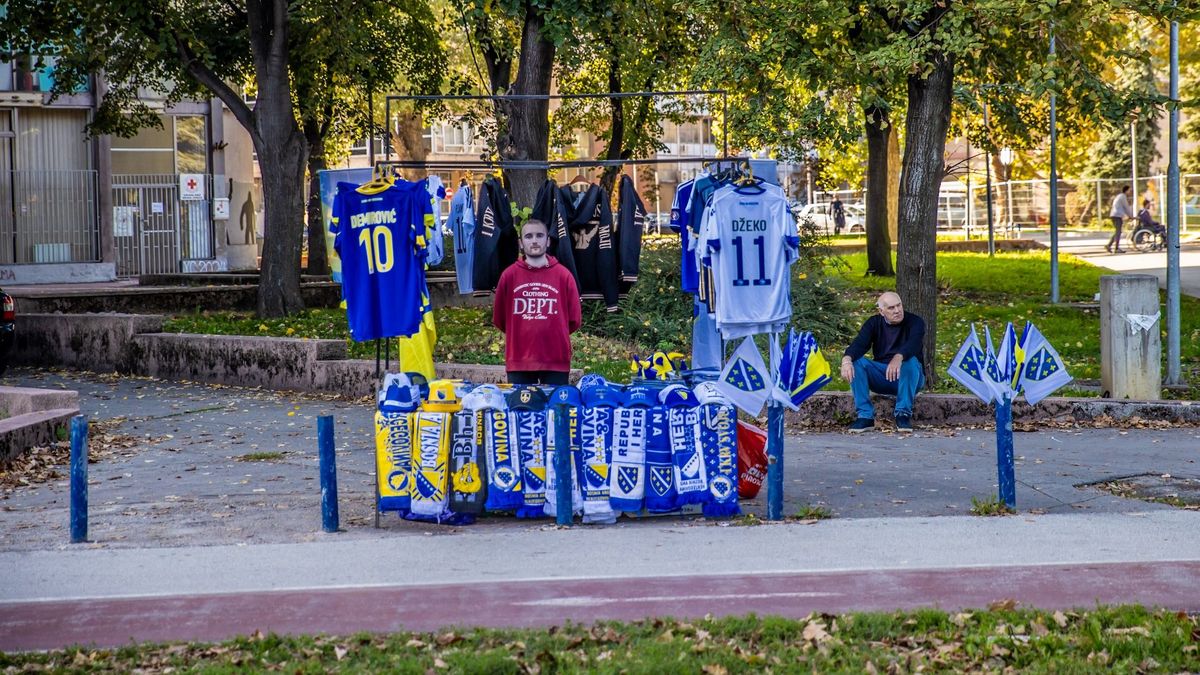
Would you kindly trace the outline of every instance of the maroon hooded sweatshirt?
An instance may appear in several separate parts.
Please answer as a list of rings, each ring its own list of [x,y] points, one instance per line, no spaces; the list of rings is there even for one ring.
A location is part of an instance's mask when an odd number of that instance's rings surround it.
[[[572,353],[570,337],[581,325],[581,309],[578,289],[572,274],[552,256],[547,256],[549,265],[539,268],[530,267],[522,258],[502,272],[495,290],[493,312],[493,324],[506,335],[505,362],[507,371],[569,371]]]

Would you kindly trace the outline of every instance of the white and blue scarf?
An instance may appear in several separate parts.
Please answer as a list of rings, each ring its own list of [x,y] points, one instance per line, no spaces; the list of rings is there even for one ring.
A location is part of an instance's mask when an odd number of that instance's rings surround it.
[[[649,513],[667,513],[677,509],[673,462],[668,425],[668,409],[660,406],[649,409],[648,413],[646,453],[646,474],[645,507]]]
[[[611,506],[609,488],[610,455],[608,444],[613,414],[613,409],[606,407],[583,408],[580,429],[581,455],[580,471],[581,475],[580,480],[584,501],[584,510],[583,521],[587,523],[613,523],[616,519],[616,515]]]
[[[482,432],[488,467],[488,483],[486,502],[486,510],[491,511],[516,510],[523,504],[520,459],[519,452],[513,447],[512,420],[510,413],[503,411],[484,411],[482,421]]]
[[[411,512],[407,518],[440,521],[449,516],[449,491],[448,487],[449,473],[448,469],[449,463],[450,413],[421,412],[412,414],[414,445],[411,460],[413,487],[411,494]]]
[[[699,411],[695,408],[671,408],[668,413],[668,426],[671,445],[677,501],[677,505],[701,504],[708,500],[708,484],[704,461],[700,446],[699,431]]]
[[[725,517],[738,515],[741,511],[738,504],[737,473],[736,413],[732,406],[718,405],[704,405],[701,410],[701,446],[708,476],[709,500],[703,504],[703,514],[707,517]]]
[[[545,505],[547,501],[547,474],[545,450],[547,431],[546,412],[523,410],[509,412],[513,423],[515,446],[519,455],[522,469],[523,505],[517,509],[517,518],[540,518],[545,516]]]
[[[557,517],[557,490],[558,486],[555,460],[557,451],[556,414],[553,408],[547,414],[548,431],[547,436],[546,467],[546,502],[544,508],[546,516]],[[583,499],[579,481],[569,479],[578,475],[579,459],[580,452],[577,443],[579,428],[579,409],[573,406],[568,408],[567,423],[569,427],[569,446],[562,451],[569,453],[571,470],[567,478],[571,483],[572,515],[580,515],[583,510]]]
[[[376,487],[379,497],[379,510],[384,511],[396,511],[403,515],[408,512],[411,506],[411,462],[412,442],[410,420],[410,413],[404,412],[389,413],[375,412],[376,467],[378,482]]]
[[[615,511],[640,512],[644,506],[645,490],[647,426],[648,411],[643,408],[617,408],[614,412],[610,446],[612,455],[609,487],[610,491],[610,504]]]

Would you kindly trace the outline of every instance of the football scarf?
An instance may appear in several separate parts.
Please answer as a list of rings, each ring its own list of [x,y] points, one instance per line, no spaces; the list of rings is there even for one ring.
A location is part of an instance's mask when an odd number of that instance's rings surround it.
[[[451,422],[450,477],[450,508],[454,513],[475,516],[483,512],[486,495],[486,475],[483,446],[476,442],[476,413],[469,411],[461,411],[453,414]]]
[[[450,427],[451,413],[420,412],[412,414],[412,427],[414,443],[411,459],[412,472],[411,517],[418,519],[428,519],[440,521],[449,515],[448,508],[449,500],[448,479]]]
[[[580,429],[581,452],[580,473],[580,480],[584,503],[583,522],[588,523],[614,523],[617,517],[610,504],[609,481],[610,459],[607,445],[610,434],[613,409],[606,407],[583,408]]]
[[[677,500],[676,505],[699,504],[708,500],[708,483],[699,440],[699,410],[695,408],[674,408],[668,410],[668,430],[671,446]]]
[[[610,447],[612,455],[609,487],[610,493],[610,504],[615,511],[639,512],[643,509],[645,487],[647,424],[647,410],[643,408],[618,408],[614,410]]]
[[[646,473],[645,506],[647,511],[653,513],[663,513],[672,511],[677,508],[673,465],[667,418],[669,410],[660,406],[647,411]]]
[[[488,471],[488,483],[485,508],[489,511],[514,510],[522,506],[520,456],[512,446],[512,436],[511,431],[512,417],[508,411],[484,411],[480,424]]]
[[[545,412],[537,411],[517,410],[509,413],[513,425],[516,451],[519,453],[522,472],[523,504],[517,511],[516,516],[520,518],[540,518],[545,516],[545,505],[547,501],[546,481],[547,477],[545,450],[547,431],[547,420]]]
[[[408,511],[411,505],[410,489],[411,483],[411,471],[410,462],[412,443],[410,421],[410,413],[393,413],[375,412],[376,471],[378,483],[379,507],[380,511],[398,511],[402,515]]]
[[[707,517],[726,517],[740,514],[738,503],[737,476],[736,413],[732,407],[720,405],[706,405],[701,408],[701,446],[708,478],[708,500],[702,505],[703,514]]]
[[[544,508],[545,514],[551,517],[557,517],[557,492],[558,486],[555,460],[557,451],[557,438],[555,429],[556,419],[555,411],[553,407],[547,413],[548,431],[547,435],[546,468],[546,502]],[[578,480],[571,480],[571,500],[573,515],[581,514],[583,510],[583,498]],[[579,408],[570,407],[567,422],[569,426],[569,438],[573,440],[578,438],[579,424]],[[578,475],[579,459],[579,445],[573,443],[563,451],[570,453],[570,472],[566,479]]]

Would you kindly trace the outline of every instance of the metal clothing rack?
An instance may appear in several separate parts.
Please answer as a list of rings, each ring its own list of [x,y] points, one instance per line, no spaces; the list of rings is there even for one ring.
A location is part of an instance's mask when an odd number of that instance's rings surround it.
[[[388,95],[385,99],[385,119],[390,121],[393,102],[397,104],[407,101],[487,101],[491,102],[510,101],[536,101],[594,99],[656,98],[695,96],[721,96],[723,122],[728,120],[728,94],[726,89],[709,89],[707,90],[679,90],[568,94],[517,94],[495,95]],[[722,123],[722,155],[729,156],[728,124]],[[385,134],[385,161],[391,159],[391,129],[389,125]],[[582,165],[564,165],[557,167],[527,166],[519,167],[515,166],[506,168],[525,168],[529,169],[552,168],[567,168],[571,166],[599,166],[593,163]],[[658,163],[651,160],[602,160],[614,162]],[[405,168],[422,168],[422,166],[413,165]],[[446,168],[477,168],[463,166]],[[496,168],[491,165],[484,168]]]
[[[546,170],[566,168],[619,167],[625,166],[694,163],[716,163],[749,161],[749,157],[729,155],[728,123],[722,125],[722,157],[691,156],[623,159],[535,160],[474,159],[470,160],[392,160],[391,131],[390,125],[385,134],[385,159],[376,161],[375,166],[416,169],[479,170],[511,169]],[[416,101],[508,101],[594,99],[618,99],[639,97],[720,96],[722,100],[722,120],[728,121],[728,95],[725,89],[699,90],[566,94],[493,95],[388,95],[385,100],[385,119],[390,121],[393,102]],[[782,520],[784,419],[782,404],[772,400],[768,404],[768,435],[767,520]],[[570,504],[569,483],[560,480],[558,497]],[[560,514],[559,525],[569,525],[570,509],[565,520]],[[559,469],[570,475],[565,464]],[[378,501],[378,486],[375,494]]]

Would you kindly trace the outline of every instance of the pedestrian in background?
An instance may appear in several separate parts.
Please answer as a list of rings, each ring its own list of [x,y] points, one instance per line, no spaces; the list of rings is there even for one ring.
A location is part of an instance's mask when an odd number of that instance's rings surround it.
[[[1123,253],[1120,247],[1120,241],[1124,219],[1131,219],[1135,218],[1129,199],[1130,185],[1124,185],[1118,195],[1112,201],[1110,213],[1114,228],[1114,233],[1106,246],[1106,251],[1116,253]]]
[[[839,235],[845,226],[846,221],[844,208],[843,204],[836,195],[831,205],[831,211],[833,216],[835,227],[835,235]]]

